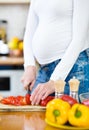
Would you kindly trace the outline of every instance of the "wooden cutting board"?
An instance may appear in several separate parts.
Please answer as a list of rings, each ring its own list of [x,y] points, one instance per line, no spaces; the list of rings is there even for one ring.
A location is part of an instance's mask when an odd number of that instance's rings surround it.
[[[18,111],[16,112],[21,111],[45,111],[46,109],[46,107],[38,106],[27,105],[23,106],[17,106],[9,105],[5,105],[0,103],[0,112],[4,111],[8,112],[12,111],[10,112],[14,111]]]

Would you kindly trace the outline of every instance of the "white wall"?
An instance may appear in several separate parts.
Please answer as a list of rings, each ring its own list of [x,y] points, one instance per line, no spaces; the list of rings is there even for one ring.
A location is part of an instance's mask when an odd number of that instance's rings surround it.
[[[16,36],[20,38],[21,39],[23,39],[24,32],[26,24],[27,16],[28,14],[29,4],[0,4],[0,20],[3,19],[8,21],[7,32],[7,40],[9,40],[13,37]]]

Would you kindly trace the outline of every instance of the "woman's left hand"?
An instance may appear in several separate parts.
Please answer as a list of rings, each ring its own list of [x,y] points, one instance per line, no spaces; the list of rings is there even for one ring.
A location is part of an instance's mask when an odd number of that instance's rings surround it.
[[[32,94],[30,100],[31,98],[32,104],[33,105],[37,105],[41,102],[39,101],[42,100],[46,98],[46,97],[54,92],[55,92],[54,81],[51,80],[45,83],[42,83],[38,84],[38,85]]]

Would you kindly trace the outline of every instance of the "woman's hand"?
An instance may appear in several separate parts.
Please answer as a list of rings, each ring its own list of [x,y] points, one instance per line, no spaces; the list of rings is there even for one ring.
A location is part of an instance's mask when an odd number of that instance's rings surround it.
[[[38,105],[40,101],[41,100],[46,98],[46,97],[54,92],[55,92],[54,81],[50,81],[52,80],[49,81],[45,83],[38,84],[38,85],[32,94],[30,100],[31,98],[32,104],[33,105]]]
[[[34,85],[36,77],[36,67],[34,66],[29,66],[25,68],[25,71],[21,79],[21,83],[22,82],[25,89],[28,90],[28,87],[31,91],[32,89],[32,88]]]

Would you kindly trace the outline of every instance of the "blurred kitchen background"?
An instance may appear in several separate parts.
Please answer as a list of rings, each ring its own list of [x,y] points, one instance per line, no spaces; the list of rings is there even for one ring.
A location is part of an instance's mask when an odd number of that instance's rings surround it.
[[[24,70],[23,65],[24,64],[23,57],[23,40],[26,23],[27,19],[28,11],[30,3],[30,0],[0,0],[0,95],[4,96],[15,95],[24,95],[26,92],[23,88],[22,84],[20,80]]]

